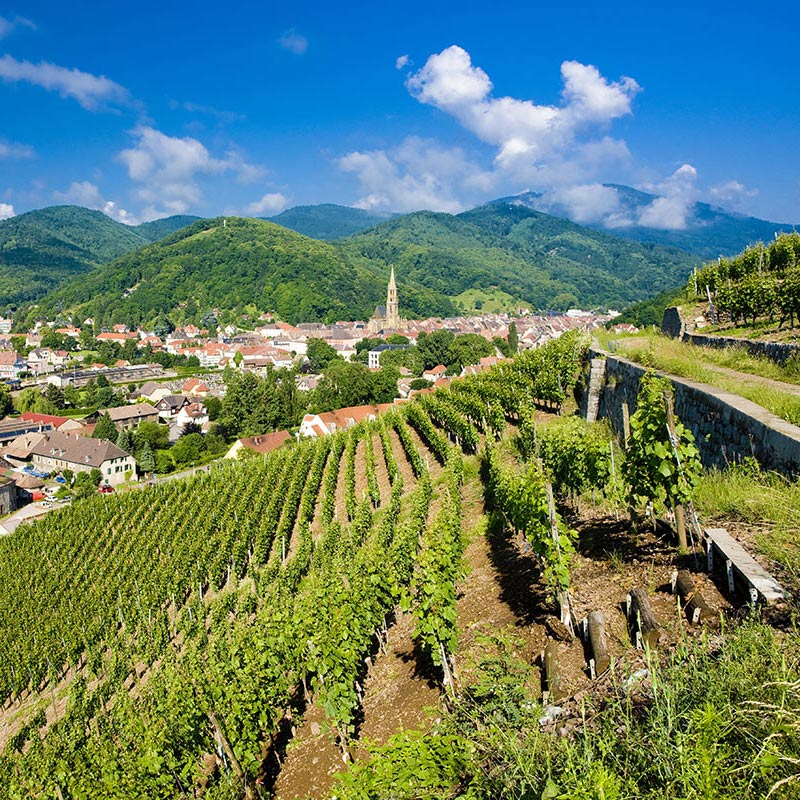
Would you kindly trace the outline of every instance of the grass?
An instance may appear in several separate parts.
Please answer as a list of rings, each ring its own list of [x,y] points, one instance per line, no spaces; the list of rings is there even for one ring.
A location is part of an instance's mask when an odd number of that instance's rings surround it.
[[[712,470],[702,476],[696,489],[694,500],[698,511],[703,519],[731,519],[743,522],[757,530],[753,543],[760,552],[785,570],[796,589],[800,587],[800,533],[797,528],[800,517],[800,483],[790,481],[775,473],[762,473],[751,460],[744,465],[737,466],[723,472]]]
[[[800,364],[792,362],[786,367],[781,367],[766,359],[756,358],[737,348],[724,350],[692,346],[659,334],[645,334],[613,340],[607,338],[606,345],[610,350],[644,366],[651,367],[676,376],[707,384],[741,396],[765,408],[777,416],[796,425],[800,425],[800,396],[763,383],[757,378],[764,378],[800,386]],[[750,375],[752,379],[735,376],[718,371],[713,367],[722,367]]]
[[[468,289],[453,298],[454,303],[467,314],[502,313],[506,312],[513,313],[522,305],[527,305],[499,288],[495,287],[487,289]]]
[[[722,638],[709,635],[682,640],[672,654],[649,653],[646,672],[631,676],[619,669],[612,677],[613,691],[602,699],[588,695],[581,701],[579,717],[557,718],[554,727],[566,726],[567,736],[559,737],[538,723],[543,710],[529,690],[532,666],[518,657],[518,645],[488,642],[476,664],[461,673],[471,677],[452,710],[427,734],[400,734],[341,779],[334,795],[342,800],[376,798],[579,798],[587,800],[653,800],[672,797],[687,800],[721,800],[734,797],[797,798],[800,790],[800,712],[798,634],[793,630],[780,642],[771,628],[751,619]]]

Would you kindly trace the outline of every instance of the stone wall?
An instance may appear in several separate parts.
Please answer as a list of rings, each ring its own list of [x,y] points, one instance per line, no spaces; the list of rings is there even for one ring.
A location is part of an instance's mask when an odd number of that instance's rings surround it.
[[[694,434],[704,466],[721,468],[749,457],[756,457],[763,467],[793,476],[800,473],[800,428],[781,419],[748,400],[716,388],[686,380],[670,377],[675,393],[675,410],[678,417]],[[646,369],[618,356],[606,355],[605,381],[598,408],[598,417],[608,419],[615,433],[624,441],[629,416],[635,413],[639,382]],[[589,358],[603,357],[601,351],[590,351]]]
[[[684,335],[685,329],[685,325],[680,314],[680,310],[676,307],[667,307],[664,312],[661,328],[663,333],[674,338],[680,338]]]
[[[778,364],[783,364],[792,356],[800,352],[800,347],[794,344],[744,339],[733,337],[727,337],[684,332],[682,337],[683,341],[700,346],[720,348],[733,347],[743,347],[752,355],[767,358]]]

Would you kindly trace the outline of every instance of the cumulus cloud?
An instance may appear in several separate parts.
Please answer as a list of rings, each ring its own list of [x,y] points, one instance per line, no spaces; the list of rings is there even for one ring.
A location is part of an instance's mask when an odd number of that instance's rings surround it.
[[[35,153],[32,147],[25,145],[0,141],[0,158],[7,158],[22,159],[34,157]]]
[[[288,29],[278,39],[278,44],[284,49],[296,55],[302,55],[307,52],[309,44],[308,39],[304,36],[299,34],[293,29]]]
[[[537,204],[537,208],[546,212],[554,212],[565,215],[575,222],[582,224],[606,223],[610,220],[616,221],[616,227],[620,227],[622,211],[617,191],[613,188],[599,184],[582,184],[555,188],[545,193]]]
[[[282,193],[268,193],[263,195],[260,199],[247,206],[246,212],[250,215],[261,215],[269,213],[277,213],[285,209],[288,204],[288,200]]]
[[[362,196],[354,203],[359,208],[401,211],[410,211],[423,209],[456,213],[465,208],[463,198],[490,190],[494,183],[494,176],[481,170],[477,164],[469,160],[459,147],[445,148],[430,140],[417,137],[408,137],[398,147],[388,150],[355,151],[338,159],[339,168],[357,177]]]
[[[657,192],[660,196],[643,208],[639,214],[637,222],[642,226],[665,230],[685,230],[690,223],[694,204],[698,199],[697,180],[697,171],[692,165],[684,164],[660,184],[645,186],[648,190]]]
[[[63,192],[57,191],[53,192],[53,197],[57,202],[77,205],[92,209],[100,210],[108,216],[122,223],[131,225],[138,224],[139,220],[136,216],[125,209],[120,207],[114,202],[103,198],[98,186],[89,181],[73,182],[67,190]]]
[[[735,180],[731,180],[724,183],[711,187],[709,193],[710,197],[713,201],[721,206],[735,210],[742,211],[747,205],[749,200],[755,198],[758,194],[758,189],[750,189],[740,182]]]
[[[422,68],[408,77],[406,86],[415,98],[452,116],[482,141],[496,148],[495,164],[498,169],[515,174],[519,179],[540,184],[563,183],[561,171],[580,171],[580,164],[575,162],[574,153],[585,154],[587,145],[592,144],[591,133],[593,129],[607,127],[613,120],[631,114],[631,102],[641,88],[633,78],[625,77],[613,83],[605,79],[594,66],[568,60],[561,65],[561,73],[564,86],[560,105],[539,105],[530,100],[493,96],[493,84],[485,71],[472,64],[469,52],[455,45],[429,57]],[[604,149],[628,150],[623,143],[605,136],[601,141]]]
[[[10,35],[15,29],[23,27],[35,30],[37,25],[31,20],[21,16],[17,15],[11,18],[0,16],[0,40]]]
[[[86,110],[95,110],[112,105],[125,104],[129,102],[129,91],[117,83],[103,76],[97,76],[75,69],[70,69],[42,61],[37,64],[26,61],[20,61],[7,54],[0,59],[0,78],[9,83],[24,82],[39,86],[50,91],[56,91],[61,97],[74,99]]]
[[[395,64],[396,69],[400,70],[407,66],[410,62],[410,57],[406,54],[400,56],[396,59]]]
[[[13,217],[16,213],[12,204],[4,203],[0,203],[0,220],[7,219]]]
[[[201,142],[191,137],[173,137],[149,126],[140,126],[132,131],[135,142],[134,146],[120,152],[117,157],[127,168],[129,176],[136,185],[135,196],[146,205],[142,217],[152,219],[171,214],[183,214],[202,203],[203,196],[198,181],[199,177],[232,172],[241,182],[248,182],[263,174],[263,168],[247,163],[238,151],[230,150],[224,158],[215,158]]]

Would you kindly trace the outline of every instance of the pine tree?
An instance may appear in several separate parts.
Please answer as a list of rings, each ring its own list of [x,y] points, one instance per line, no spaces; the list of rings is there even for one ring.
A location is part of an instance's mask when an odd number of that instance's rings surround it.
[[[129,432],[123,428],[119,433],[116,440],[116,445],[127,453],[131,453],[133,448],[132,438]]]
[[[105,439],[112,442],[116,442],[118,435],[116,427],[107,412],[99,417],[99,419],[95,427],[93,437],[99,439]]]
[[[142,447],[139,454],[138,463],[139,473],[148,474],[155,471],[155,461],[152,450],[149,444],[145,442]]]

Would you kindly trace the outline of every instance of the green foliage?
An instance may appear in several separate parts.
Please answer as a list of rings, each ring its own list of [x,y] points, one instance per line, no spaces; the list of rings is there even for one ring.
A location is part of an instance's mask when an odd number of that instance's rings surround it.
[[[611,473],[612,459],[611,455],[612,437],[607,426],[589,423],[578,417],[572,416],[559,418],[536,428],[534,441],[530,436],[523,436],[522,427],[520,431],[521,447],[529,458],[538,455],[542,460],[545,471],[557,491],[577,496],[590,489],[605,490],[612,477]]]
[[[0,418],[4,417],[13,411],[13,401],[10,390],[8,385],[0,382]]]
[[[321,372],[331,361],[341,358],[336,350],[324,340],[312,337],[307,340],[307,358],[309,359],[311,371],[315,373]]]
[[[93,437],[99,439],[105,439],[112,442],[116,441],[118,437],[118,432],[114,423],[108,414],[104,412],[99,418],[93,432]]]
[[[658,511],[666,504],[673,508],[691,501],[693,489],[701,470],[699,454],[692,434],[676,417],[672,431],[668,425],[668,403],[672,403],[672,386],[668,379],[658,377],[649,370],[641,379],[636,411],[630,418],[630,434],[624,467],[624,474],[629,484],[631,501],[634,506],[640,506],[652,501]]]
[[[379,215],[360,209],[333,204],[320,204],[311,206],[299,206],[288,209],[275,216],[271,217],[270,221],[314,239],[330,241],[346,237],[381,223],[386,219],[386,215]]]
[[[416,349],[422,360],[425,369],[430,369],[441,364],[449,364],[450,347],[456,337],[449,331],[443,329],[434,331],[429,334],[423,332],[418,336]]]

